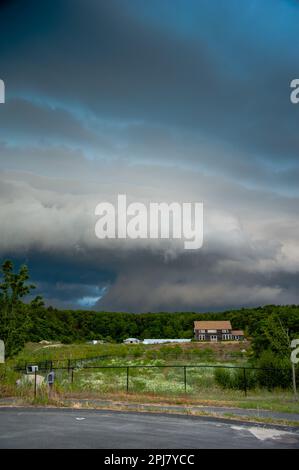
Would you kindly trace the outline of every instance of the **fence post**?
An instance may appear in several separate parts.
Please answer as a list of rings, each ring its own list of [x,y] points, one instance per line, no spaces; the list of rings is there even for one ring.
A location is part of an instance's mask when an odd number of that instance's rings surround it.
[[[34,375],[34,398],[36,398],[37,394],[37,372],[35,368]]]
[[[126,388],[128,394],[129,388],[129,367],[127,367],[127,383]]]
[[[71,363],[70,365],[70,359],[68,359],[68,372],[70,372],[70,367]]]
[[[296,384],[296,376],[295,365],[292,361],[292,380],[293,384],[294,398],[296,402],[298,399]]]
[[[244,380],[244,393],[246,397],[247,395],[247,381],[246,374],[246,370],[247,369],[243,368]]]
[[[73,385],[74,379],[74,368],[72,368],[71,371],[71,382]]]
[[[187,383],[186,370],[186,366],[184,366],[184,389],[186,394],[187,387]]]

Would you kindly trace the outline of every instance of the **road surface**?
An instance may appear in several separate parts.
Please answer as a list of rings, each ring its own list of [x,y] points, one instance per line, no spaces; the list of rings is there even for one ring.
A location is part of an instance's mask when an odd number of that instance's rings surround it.
[[[177,449],[184,448],[188,449],[235,448],[299,448],[299,428],[286,429],[278,426],[267,426],[210,418],[173,415],[95,410],[24,408],[11,408],[0,408],[0,448],[22,448],[57,449],[61,448],[86,449],[96,448],[111,449]]]

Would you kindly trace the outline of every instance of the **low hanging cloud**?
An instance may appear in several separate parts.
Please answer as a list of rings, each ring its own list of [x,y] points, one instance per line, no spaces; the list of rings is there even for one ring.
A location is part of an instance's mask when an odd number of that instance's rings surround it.
[[[289,83],[296,73],[299,9],[295,1],[249,2],[240,9],[238,0],[220,0],[217,5],[207,0],[179,2],[110,0],[106,2],[63,0],[36,2],[29,0],[24,6],[12,1],[1,8],[0,55],[0,73],[7,86],[6,104],[0,106],[0,256],[28,263],[34,280],[47,303],[64,308],[91,308],[128,311],[187,310],[206,310],[272,303],[298,303],[299,253],[298,249],[299,209],[298,177],[299,173],[299,106],[293,106],[289,99]],[[97,240],[94,230],[97,217],[93,211],[99,202],[116,202],[117,194],[126,194],[130,202],[204,202],[204,246],[199,250],[188,254],[180,242],[169,240]]]
[[[80,177],[74,172],[65,184],[57,178],[15,171],[5,171],[0,175],[1,185],[0,217],[4,222],[1,233],[1,255],[12,253],[15,258],[31,262],[33,274],[48,303],[63,307],[82,307],[82,299],[87,299],[86,308],[93,302],[96,309],[139,311],[220,309],[224,306],[252,305],[268,303],[294,302],[298,300],[297,289],[299,258],[296,248],[296,235],[298,231],[298,200],[247,189],[224,178],[218,178],[215,192],[215,177],[209,177],[198,172],[140,165],[123,165],[121,184],[118,178],[118,165],[112,162],[104,168],[100,163],[93,162]],[[153,240],[97,240],[94,231],[96,218],[94,211],[96,204],[102,201],[114,201],[117,191],[127,194],[129,199],[146,203],[155,200],[200,201],[207,201],[205,206],[204,247],[191,254],[185,251],[181,242]],[[280,282],[288,273],[291,283]],[[142,184],[136,186],[136,175]],[[104,181],[99,188],[98,180]],[[159,184],[164,180],[164,188]]]

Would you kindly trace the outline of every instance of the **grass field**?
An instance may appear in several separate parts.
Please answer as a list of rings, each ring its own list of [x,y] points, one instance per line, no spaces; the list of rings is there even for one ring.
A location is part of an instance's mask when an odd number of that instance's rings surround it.
[[[65,345],[58,343],[45,344],[35,343],[28,343],[24,349],[15,357],[9,362],[13,364],[20,364],[50,360],[64,362],[84,358],[86,359],[99,357],[99,363],[104,358],[130,359],[134,358],[148,360],[159,359],[163,359],[167,361],[186,361],[194,363],[200,361],[210,362],[231,360],[234,362],[246,362],[250,351],[250,342],[243,343],[235,342],[204,344],[200,343],[192,342],[181,344],[151,345],[135,344],[130,345],[109,343],[101,344],[77,344]]]
[[[105,344],[94,345],[86,344],[65,345],[57,344],[31,344],[27,345],[21,353],[1,367],[0,396],[4,397],[13,396],[23,400],[45,403],[49,400],[47,386],[38,387],[36,399],[34,399],[32,383],[16,387],[16,380],[22,378],[23,372],[13,370],[14,365],[52,360],[66,365],[68,360],[85,359],[72,370],[56,370],[55,395],[56,402],[60,402],[67,398],[95,400],[101,398],[131,401],[142,403],[203,404],[230,406],[245,408],[264,409],[299,413],[299,405],[293,399],[292,392],[277,389],[272,391],[261,389],[248,390],[246,398],[242,390],[224,389],[215,382],[215,366],[247,366],[250,353],[250,344],[231,343],[206,345],[195,343],[188,343],[184,345],[139,345]],[[47,371],[39,371],[38,375],[45,376]],[[188,365],[185,374],[183,365]],[[93,369],[85,369],[90,365]],[[194,367],[201,365],[206,367]]]

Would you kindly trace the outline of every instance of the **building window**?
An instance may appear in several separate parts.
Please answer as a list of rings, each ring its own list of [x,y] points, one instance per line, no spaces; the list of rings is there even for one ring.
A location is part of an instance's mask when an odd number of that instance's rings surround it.
[[[232,339],[232,335],[230,334],[223,334],[222,336],[222,340],[231,340]]]
[[[205,335],[204,334],[200,334],[198,337],[199,340],[204,341],[205,339]]]

